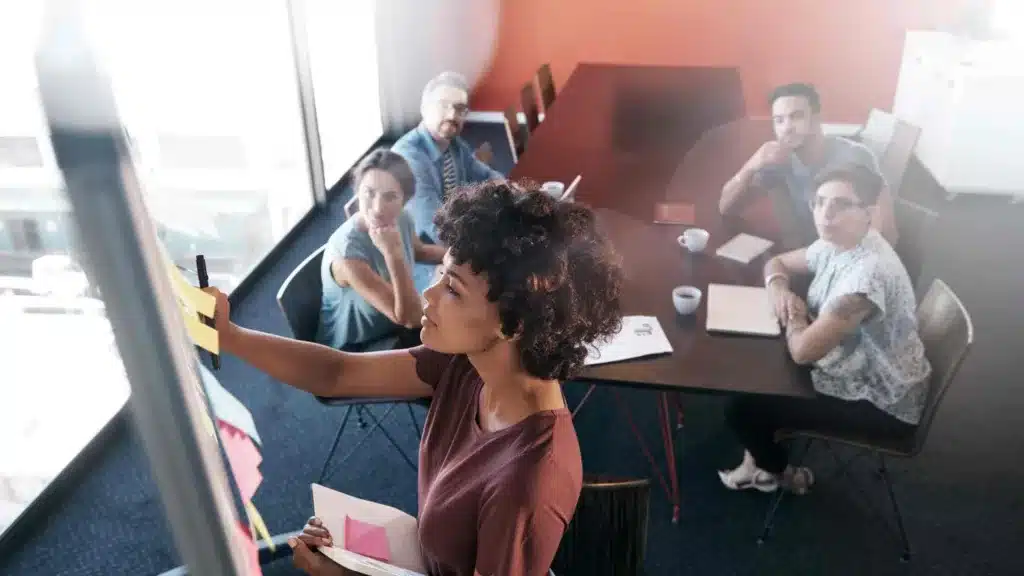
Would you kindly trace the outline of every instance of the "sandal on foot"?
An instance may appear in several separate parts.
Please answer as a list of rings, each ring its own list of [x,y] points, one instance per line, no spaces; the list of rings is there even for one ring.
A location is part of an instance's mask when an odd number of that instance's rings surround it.
[[[756,467],[752,472],[748,472],[738,469],[730,471],[718,471],[719,477],[723,485],[731,490],[740,490],[755,489],[762,492],[768,493],[773,492],[778,489],[779,483],[777,477]]]

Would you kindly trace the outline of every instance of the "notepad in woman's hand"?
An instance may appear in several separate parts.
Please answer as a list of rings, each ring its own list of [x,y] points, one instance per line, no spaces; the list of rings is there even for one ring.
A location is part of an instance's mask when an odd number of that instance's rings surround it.
[[[317,484],[312,484],[314,512],[331,534],[334,546],[320,546],[319,551],[338,564],[357,573],[372,576],[423,576],[426,571],[422,558],[418,539],[416,518],[397,509],[381,504],[353,497]]]
[[[740,233],[717,249],[716,254],[723,257],[745,264],[749,264],[753,260],[758,257],[770,248],[774,242],[762,238],[744,233]]]

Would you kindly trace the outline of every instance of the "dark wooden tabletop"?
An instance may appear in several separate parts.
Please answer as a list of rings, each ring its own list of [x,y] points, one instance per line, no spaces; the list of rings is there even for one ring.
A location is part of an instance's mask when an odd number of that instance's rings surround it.
[[[624,66],[581,63],[564,86],[541,126],[534,132],[511,177],[568,182],[582,174],[576,201],[592,206],[622,259],[627,277],[623,297],[625,315],[656,315],[673,347],[673,354],[590,367],[580,376],[584,379],[683,391],[812,396],[808,371],[792,363],[782,339],[707,334],[705,327],[706,295],[708,283],[763,285],[763,257],[746,266],[713,255],[716,249],[739,232],[753,233],[776,241],[779,248],[794,244],[778,225],[771,201],[754,203],[740,219],[721,218],[717,209],[721,186],[772,133],[768,119],[743,119],[743,101],[738,78],[734,69]],[[655,203],[666,200],[690,202],[695,206],[697,224],[712,234],[707,248],[703,254],[689,254],[675,242],[686,226],[658,225],[652,222]],[[694,285],[706,293],[695,315],[679,316],[672,306],[671,289],[680,285]]]

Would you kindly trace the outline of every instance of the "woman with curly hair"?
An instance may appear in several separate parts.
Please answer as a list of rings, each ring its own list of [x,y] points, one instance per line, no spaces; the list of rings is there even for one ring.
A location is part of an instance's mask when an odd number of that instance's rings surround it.
[[[587,342],[616,333],[621,321],[620,298],[622,274],[616,255],[597,228],[593,212],[579,204],[559,203],[533,187],[525,189],[506,182],[494,181],[455,192],[435,217],[440,239],[448,248],[439,280],[424,293],[422,346],[408,350],[355,354],[248,330],[229,323],[227,298],[218,293],[217,325],[223,349],[238,356],[277,379],[319,396],[416,398],[432,397],[419,452],[418,531],[425,564],[431,576],[541,575],[547,573],[566,526],[573,515],[582,484],[582,466],[578,440],[559,385],[583,365]],[[295,564],[312,574],[341,574],[343,569],[315,551],[317,546],[332,546],[331,536],[317,518],[311,518],[300,538],[292,541]]]

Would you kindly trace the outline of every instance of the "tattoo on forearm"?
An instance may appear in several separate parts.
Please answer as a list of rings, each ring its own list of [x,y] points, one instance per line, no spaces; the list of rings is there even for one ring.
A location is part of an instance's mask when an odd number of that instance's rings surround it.
[[[848,294],[838,298],[830,307],[832,312],[841,318],[848,320],[859,315],[866,315],[871,312],[873,305],[867,298],[860,294]]]

